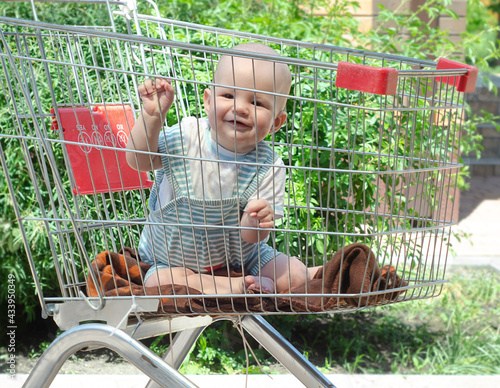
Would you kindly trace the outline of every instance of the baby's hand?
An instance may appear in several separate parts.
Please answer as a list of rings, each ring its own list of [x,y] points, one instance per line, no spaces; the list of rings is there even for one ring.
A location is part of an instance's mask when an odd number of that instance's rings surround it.
[[[143,110],[148,114],[152,116],[157,116],[164,117],[172,105],[174,100],[174,89],[172,86],[170,81],[165,79],[156,78],[156,80],[146,79],[143,84],[138,86],[138,91],[143,103]]]
[[[248,215],[250,219],[255,220],[259,227],[264,228],[274,228],[274,212],[271,206],[267,200],[263,199],[254,199],[249,201],[245,210]]]

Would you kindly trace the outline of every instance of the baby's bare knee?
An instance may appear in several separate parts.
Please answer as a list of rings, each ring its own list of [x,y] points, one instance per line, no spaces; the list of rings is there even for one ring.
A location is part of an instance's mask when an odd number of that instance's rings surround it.
[[[289,266],[291,286],[290,288],[292,288],[305,283],[307,275],[307,269],[303,262],[296,258],[297,257],[293,257],[289,259]]]
[[[158,273],[156,272],[155,272],[148,277],[144,283],[144,287],[148,288],[153,287],[157,287],[160,285],[161,285],[158,277]]]

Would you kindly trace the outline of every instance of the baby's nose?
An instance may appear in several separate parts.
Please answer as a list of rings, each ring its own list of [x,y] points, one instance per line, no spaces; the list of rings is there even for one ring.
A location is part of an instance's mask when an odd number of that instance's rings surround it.
[[[236,100],[234,109],[237,114],[248,115],[250,110],[250,106],[252,106],[246,102],[238,101],[237,102]]]

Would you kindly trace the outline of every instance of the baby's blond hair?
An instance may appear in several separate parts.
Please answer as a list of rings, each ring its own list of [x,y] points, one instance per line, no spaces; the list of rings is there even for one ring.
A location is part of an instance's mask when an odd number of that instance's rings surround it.
[[[275,79],[275,84],[276,92],[282,94],[289,94],[292,80],[292,75],[287,65],[283,63],[268,61],[273,64],[273,71]],[[278,53],[272,48],[264,44],[255,42],[250,42],[237,45],[233,47],[234,50],[278,56]],[[235,59],[247,59],[247,58],[229,55],[223,55],[220,60],[214,75],[214,81],[217,82],[218,72],[222,67],[221,65],[228,61],[231,61],[231,67]],[[286,102],[286,98],[280,98],[280,110],[284,109]],[[266,61],[262,60],[252,59],[248,58],[248,60],[261,61]]]

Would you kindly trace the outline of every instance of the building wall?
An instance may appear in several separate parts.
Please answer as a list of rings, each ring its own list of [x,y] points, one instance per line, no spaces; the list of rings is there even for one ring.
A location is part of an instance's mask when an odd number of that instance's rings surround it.
[[[425,0],[413,0],[406,2],[399,0],[357,0],[360,7],[356,9],[352,8],[352,13],[360,22],[360,31],[367,31],[376,26],[376,20],[377,16],[380,11],[379,5],[383,5],[387,9],[407,13],[416,11],[421,4],[425,3]],[[466,20],[467,0],[453,0],[449,8],[457,14],[458,19],[456,20],[447,15],[441,15],[434,25],[436,27],[450,32],[450,40],[457,41],[460,39],[460,34],[466,29]]]
[[[474,157],[464,158],[464,162],[469,165],[472,176],[500,176],[500,134],[492,124],[485,124],[478,127],[478,133],[482,135],[483,139],[481,144],[483,147],[480,160]],[[483,84],[480,78],[475,92],[466,95],[467,102],[471,108],[472,113],[480,115],[482,110],[492,113],[496,116],[500,116],[500,95],[488,90],[487,86]],[[490,76],[491,80],[497,88],[500,88],[500,77],[496,76]]]

